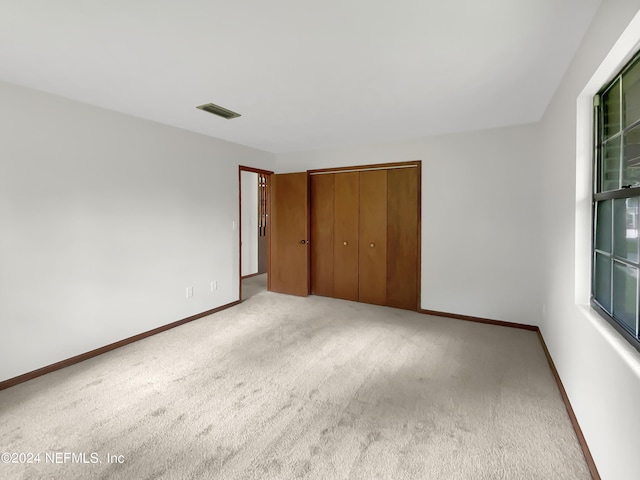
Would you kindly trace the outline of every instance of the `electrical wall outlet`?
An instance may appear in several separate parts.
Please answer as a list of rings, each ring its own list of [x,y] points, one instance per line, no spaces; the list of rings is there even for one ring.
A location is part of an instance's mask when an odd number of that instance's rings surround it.
[[[190,286],[186,288],[186,297],[188,298],[193,297],[193,288],[194,287]]]
[[[211,281],[211,290],[212,292],[217,290],[218,288],[218,282],[216,281]]]

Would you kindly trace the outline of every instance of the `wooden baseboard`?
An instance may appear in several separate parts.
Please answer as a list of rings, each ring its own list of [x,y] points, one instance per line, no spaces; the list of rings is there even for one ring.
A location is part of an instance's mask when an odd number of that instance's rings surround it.
[[[538,327],[533,325],[523,324],[496,320],[485,318],[450,313],[430,310],[420,309],[419,313],[430,315],[450,318],[488,324],[523,329],[533,331],[537,331]]]
[[[593,480],[600,480],[600,476],[595,463],[576,417],[556,368],[552,358],[548,350],[541,332],[538,327],[537,333],[547,359],[557,384],[562,398],[564,402],[569,416],[582,450]]]
[[[186,318],[116,342],[82,354],[70,358],[12,378],[4,381],[0,382],[0,391],[38,377],[97,356],[134,342],[182,325],[231,307],[240,303],[240,300],[209,310]]]
[[[251,274],[244,276],[241,277],[241,280],[243,280],[254,277],[260,275],[261,275],[267,272],[265,272],[261,273],[260,272],[252,274]]]

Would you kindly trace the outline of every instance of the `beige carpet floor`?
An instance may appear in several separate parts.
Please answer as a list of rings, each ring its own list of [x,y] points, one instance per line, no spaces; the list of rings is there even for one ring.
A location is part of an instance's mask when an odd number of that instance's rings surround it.
[[[534,332],[422,315],[417,313],[319,297],[298,298],[261,291],[237,306],[95,358],[0,392],[0,452],[40,453],[40,463],[0,463],[1,479],[387,479],[590,479],[588,469],[537,336]]]

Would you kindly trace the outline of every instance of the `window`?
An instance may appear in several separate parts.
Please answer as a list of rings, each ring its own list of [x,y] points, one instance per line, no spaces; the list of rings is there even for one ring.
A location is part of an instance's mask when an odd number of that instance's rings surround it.
[[[640,245],[639,240],[640,218],[640,53],[636,55],[614,79],[600,90],[594,99],[595,111],[595,131],[593,216],[592,305],[624,335],[626,339],[640,351],[640,304]]]

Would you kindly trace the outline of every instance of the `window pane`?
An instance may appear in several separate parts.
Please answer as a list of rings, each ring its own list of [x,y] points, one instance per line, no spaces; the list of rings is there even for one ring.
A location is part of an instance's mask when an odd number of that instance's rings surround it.
[[[612,253],[612,212],[613,200],[599,201],[596,207],[597,210],[596,215],[596,226],[595,245],[596,249]]]
[[[605,310],[611,313],[611,259],[603,254],[597,253],[595,254],[594,277],[594,298]]]
[[[602,97],[603,119],[603,135],[605,139],[619,132],[620,130],[621,113],[620,102],[620,82],[616,81],[615,85],[606,92]]]
[[[618,137],[603,145],[602,150],[603,154],[601,170],[602,187],[602,191],[616,190],[620,188],[620,155],[621,151],[620,144],[620,138]]]
[[[636,325],[637,311],[638,269],[625,265],[615,261],[614,267],[613,280],[614,291],[613,296],[613,316],[617,319],[633,333],[637,335]]]
[[[624,110],[624,125],[625,127],[640,119],[640,63],[636,62],[622,77],[623,98]]]
[[[623,185],[640,186],[640,125],[630,130],[624,134],[624,158]]]
[[[614,206],[614,238],[615,244],[614,255],[638,263],[638,197],[623,199],[616,199]]]

